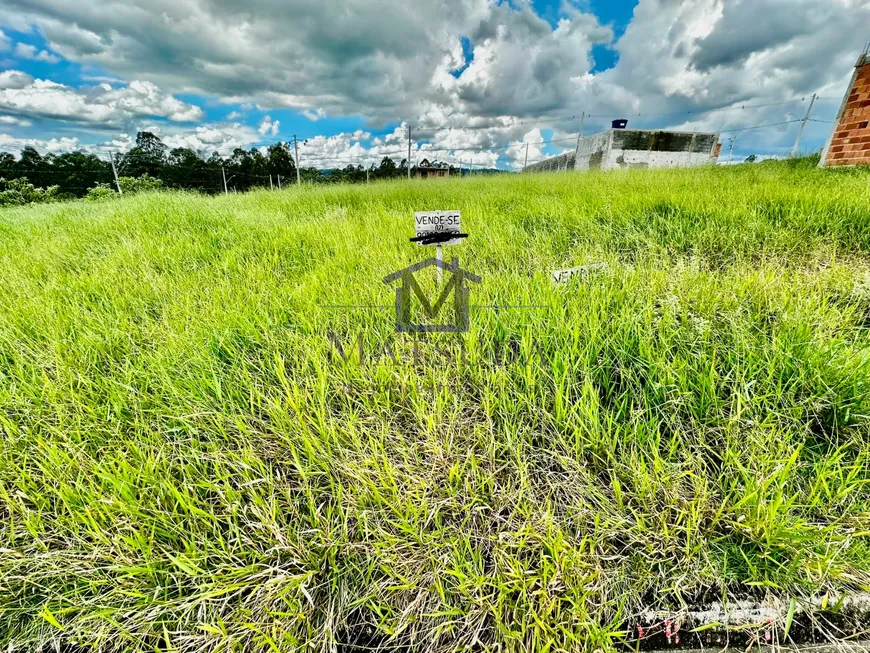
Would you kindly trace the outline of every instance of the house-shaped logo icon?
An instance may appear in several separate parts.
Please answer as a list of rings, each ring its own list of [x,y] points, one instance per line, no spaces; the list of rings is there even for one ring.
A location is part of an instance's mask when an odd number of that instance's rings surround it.
[[[460,268],[458,259],[454,257],[450,263],[434,258],[430,258],[386,276],[383,281],[388,285],[401,278],[402,284],[396,290],[395,308],[396,312],[396,327],[398,332],[443,332],[450,333],[467,332],[469,327],[469,288],[465,285],[466,280],[481,283],[481,278]],[[434,266],[451,273],[451,278],[434,304],[430,303],[414,276],[416,272]],[[455,315],[454,323],[445,325],[429,325],[412,323],[411,316],[412,294],[417,296],[427,317],[434,319],[446,302],[452,291],[453,297],[453,304]]]

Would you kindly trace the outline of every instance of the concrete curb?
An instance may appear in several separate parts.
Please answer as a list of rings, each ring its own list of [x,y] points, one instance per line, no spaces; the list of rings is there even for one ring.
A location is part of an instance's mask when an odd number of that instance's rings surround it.
[[[804,653],[856,653],[870,651],[870,640],[861,640],[853,642],[843,642],[821,645],[817,644],[807,645],[780,645],[776,646],[770,645],[753,646],[750,653],[783,653],[787,651],[792,651]],[[724,648],[705,648],[679,649],[679,653],[746,653],[746,647],[741,647],[732,646]],[[674,649],[644,649],[644,653],[674,653]]]
[[[870,593],[859,593],[796,599],[784,599],[772,596],[763,601],[740,600],[726,603],[713,602],[695,610],[647,610],[637,615],[629,624],[628,641],[646,651],[681,651],[697,650],[707,653],[722,650],[792,650],[828,652],[853,650],[870,651],[870,640],[866,639],[870,630]],[[787,643],[780,643],[785,637],[786,625],[789,631]]]

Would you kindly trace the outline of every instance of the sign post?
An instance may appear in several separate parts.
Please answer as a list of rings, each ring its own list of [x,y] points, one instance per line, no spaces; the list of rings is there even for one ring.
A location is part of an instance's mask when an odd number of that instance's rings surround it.
[[[443,211],[415,212],[415,225],[416,237],[411,239],[411,242],[417,242],[420,246],[431,245],[436,245],[437,277],[440,285],[443,273],[441,266],[443,259],[443,246],[460,244],[468,235],[461,232],[461,212],[457,211]]]

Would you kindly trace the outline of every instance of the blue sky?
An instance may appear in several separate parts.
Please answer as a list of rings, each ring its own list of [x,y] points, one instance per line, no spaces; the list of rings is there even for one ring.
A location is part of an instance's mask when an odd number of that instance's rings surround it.
[[[313,121],[300,112],[286,109],[268,109],[237,102],[224,103],[217,97],[193,93],[175,93],[174,97],[202,108],[204,123],[239,122],[255,129],[267,115],[284,126],[280,134],[288,138],[295,134],[302,140],[326,133],[354,132],[365,127],[366,119],[363,115],[330,116]],[[116,85],[123,85],[125,80],[100,66],[79,64],[54,54],[58,61],[42,61],[17,55],[14,48],[3,56],[3,68],[19,70],[39,79],[46,79],[72,87],[81,87],[106,82]],[[43,119],[29,115],[28,120],[34,124],[21,130],[24,135],[37,138],[47,130],[53,133],[78,133],[82,130],[78,125]],[[32,45],[39,51],[50,52],[50,45],[38,30],[20,32],[5,26],[3,31],[8,39],[16,44]],[[167,120],[159,116],[152,116],[148,121],[155,125],[165,124]],[[97,139],[101,136],[103,128],[93,128]],[[274,139],[263,139],[270,142]]]
[[[637,2],[633,0],[618,2],[603,0],[590,0],[583,6],[596,16],[602,24],[608,25],[613,27],[616,38],[622,35],[631,20]],[[595,64],[591,71],[598,73],[613,67],[616,63],[618,58],[617,52],[612,48],[605,45],[595,45],[592,50],[592,54]],[[563,2],[556,0],[534,0],[533,5],[540,15],[555,28],[559,19],[562,15],[561,9]]]
[[[47,152],[83,148],[104,153],[128,148],[138,130],[153,129],[171,146],[186,146],[203,153],[261,146],[295,136],[308,141],[302,152],[313,164],[327,167],[402,156],[409,122],[414,133],[414,158],[469,159],[473,152],[476,165],[517,167],[529,149],[532,161],[572,147],[582,111],[587,111],[586,134],[606,128],[611,118],[628,117],[631,127],[721,130],[785,122],[789,123],[739,135],[734,156],[787,154],[810,94],[820,94],[813,118],[832,120],[863,38],[862,16],[870,20],[870,2],[846,11],[846,0],[793,0],[785,17],[778,0],[629,0],[442,0],[408,7],[385,0],[258,0],[248,8],[231,2],[219,11],[208,0],[187,0],[171,3],[117,0],[79,0],[75,3],[9,0],[0,15],[0,149],[15,151],[28,144]],[[804,143],[807,150],[820,148],[831,126],[818,121],[808,126]]]

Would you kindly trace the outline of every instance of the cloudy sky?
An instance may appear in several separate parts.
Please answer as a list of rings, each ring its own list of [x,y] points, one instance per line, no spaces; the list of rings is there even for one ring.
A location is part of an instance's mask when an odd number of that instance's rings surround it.
[[[822,147],[856,60],[870,38],[870,0],[428,0],[409,2],[374,0],[3,0],[0,14],[0,150],[16,152],[26,144],[48,153],[83,148],[103,153],[127,149],[139,129],[155,131],[170,147],[189,147],[206,155],[263,145],[300,136],[302,164],[336,167],[379,160],[385,153],[401,160],[411,124],[415,159],[425,157],[507,168],[521,165],[528,149],[530,161],[572,148],[585,111],[584,134],[603,130],[613,118],[627,118],[631,127],[723,131],[723,142],[736,135],[735,156],[785,154],[792,148],[798,125],[813,93],[820,95],[805,133],[804,150]],[[764,129],[725,132],[769,123]]]

